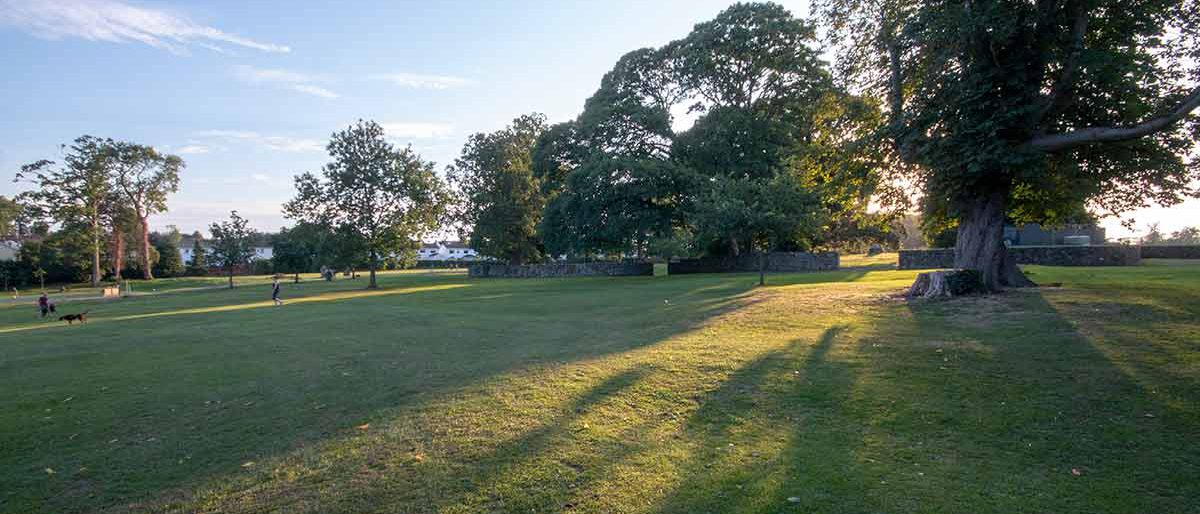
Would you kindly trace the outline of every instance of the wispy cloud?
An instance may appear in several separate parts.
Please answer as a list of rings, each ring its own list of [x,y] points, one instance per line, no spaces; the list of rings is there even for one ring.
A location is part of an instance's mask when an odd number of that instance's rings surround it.
[[[221,130],[209,130],[196,133],[196,136],[220,139],[232,142],[242,142],[255,145],[269,150],[287,152],[311,152],[323,150],[324,144],[319,140],[304,138],[295,138],[286,136],[266,135],[251,131]]]
[[[292,89],[301,92],[329,99],[335,99],[340,98],[340,95],[322,87],[308,84],[298,84],[292,86]]]
[[[175,150],[175,153],[182,155],[199,154],[207,153],[212,149],[209,146],[201,144],[190,144],[181,147]]]
[[[453,126],[447,124],[437,123],[411,122],[387,122],[381,124],[389,137],[403,139],[430,139],[447,137],[454,134]]]
[[[258,41],[194,22],[166,11],[135,6],[113,0],[0,0],[0,24],[18,27],[37,37],[53,40],[71,38],[118,43],[137,42],[179,54],[187,54],[189,46],[198,46],[223,53],[229,53],[225,45],[276,53],[291,52],[288,46]]]
[[[328,99],[338,99],[340,95],[324,87],[315,84],[328,81],[326,77],[282,69],[270,69],[258,68],[246,65],[239,65],[234,67],[233,75],[239,81],[250,84],[272,84],[285,85],[292,90]]]
[[[403,87],[423,89],[445,89],[469,86],[475,83],[472,80],[460,77],[451,76],[407,73],[400,72],[374,75],[373,79],[386,81]]]

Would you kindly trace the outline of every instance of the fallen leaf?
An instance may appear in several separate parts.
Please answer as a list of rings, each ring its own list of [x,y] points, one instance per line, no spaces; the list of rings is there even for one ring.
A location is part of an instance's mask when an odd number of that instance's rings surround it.
[[[799,503],[803,500],[799,497],[790,497],[786,500],[790,503]]]
[[[254,466],[256,462],[252,461],[247,461],[240,466],[243,468],[250,468]]]
[[[1081,476],[1082,474],[1082,472],[1077,468],[1072,468],[1071,470],[1071,474],[1075,476]]]
[[[364,431],[368,429],[370,425],[369,423],[365,423],[367,424],[363,424],[355,427],[359,430],[364,430]]]
[[[56,471],[51,468],[45,468],[45,472],[49,475],[53,475],[56,474]]]

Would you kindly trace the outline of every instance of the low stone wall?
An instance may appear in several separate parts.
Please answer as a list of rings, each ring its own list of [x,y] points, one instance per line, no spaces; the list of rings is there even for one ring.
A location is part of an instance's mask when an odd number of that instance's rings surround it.
[[[745,254],[736,257],[689,259],[668,263],[668,275],[704,273],[750,272],[758,271],[760,267],[759,254]],[[839,269],[839,255],[835,252],[810,253],[804,252],[773,252],[768,254],[767,271],[778,272],[826,271]]]
[[[495,263],[481,263],[473,264],[468,267],[468,276],[475,278],[548,278],[582,276],[654,276],[653,263],[631,262],[592,262],[586,263],[539,264],[515,266]]]
[[[1097,246],[1039,246],[1013,247],[1009,249],[1010,255],[1020,264],[1055,266],[1122,266],[1137,265],[1143,255],[1138,247],[1125,245],[1099,245]],[[943,248],[922,250],[901,250],[899,257],[899,269],[933,269],[954,267],[954,249]]]
[[[900,250],[898,264],[898,268],[903,270],[922,269],[942,269],[954,267],[955,254],[955,250],[951,248],[940,248],[936,249],[912,250]]]
[[[1149,245],[1140,247],[1140,254],[1142,259],[1200,259],[1200,245]]]

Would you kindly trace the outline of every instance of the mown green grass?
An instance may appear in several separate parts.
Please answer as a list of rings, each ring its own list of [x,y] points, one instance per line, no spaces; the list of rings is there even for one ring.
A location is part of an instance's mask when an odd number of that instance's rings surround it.
[[[874,261],[840,272],[770,275],[767,288],[755,288],[756,274],[542,280],[472,280],[459,273],[386,273],[380,292],[362,292],[363,279],[285,285],[286,306],[271,307],[266,284],[100,302],[65,302],[63,311],[91,308],[91,323],[82,327],[37,321],[25,309],[0,309],[0,450],[0,512],[752,512],[1197,512],[1200,502],[1200,264],[1130,268],[1028,268],[1035,280],[1063,286],[937,303],[908,303],[896,296],[916,275]]]

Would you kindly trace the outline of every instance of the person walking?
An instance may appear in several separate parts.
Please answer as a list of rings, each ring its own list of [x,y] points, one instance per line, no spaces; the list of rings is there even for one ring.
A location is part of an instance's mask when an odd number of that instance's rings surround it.
[[[46,317],[50,309],[49,299],[47,295],[44,291],[38,299],[38,304],[40,312],[42,318]]]
[[[280,299],[281,285],[278,276],[273,278],[272,289],[272,300],[276,306],[283,305],[284,302]]]

